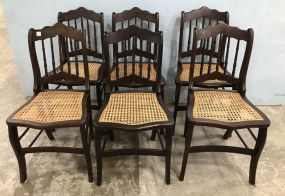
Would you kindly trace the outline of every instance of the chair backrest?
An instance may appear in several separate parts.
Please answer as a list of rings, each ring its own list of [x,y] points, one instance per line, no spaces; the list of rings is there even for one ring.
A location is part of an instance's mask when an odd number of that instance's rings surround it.
[[[77,29],[81,30],[85,30],[86,34],[86,41],[87,53],[89,57],[92,57],[96,59],[94,60],[102,60],[103,58],[103,48],[104,26],[104,16],[102,12],[101,13],[97,13],[91,10],[89,10],[83,7],[79,7],[79,8],[75,10],[71,10],[67,12],[59,12],[58,15],[58,22],[60,22],[66,25],[67,26],[71,26]],[[73,49],[70,53],[69,56],[73,56],[75,54],[74,47],[71,43],[70,45]],[[83,53],[81,51],[77,51],[77,54]]]
[[[229,24],[229,13],[227,12],[221,12],[217,10],[213,9],[209,9],[208,7],[202,7],[199,9],[193,10],[189,12],[186,12],[182,11],[181,14],[180,29],[179,44],[179,48],[178,52],[179,62],[180,62],[185,58],[187,62],[187,58],[191,57],[192,47],[193,35],[193,31],[194,27],[197,27],[198,29],[202,29],[208,26],[214,25],[221,21],[227,24]]]
[[[191,90],[193,83],[200,83],[209,80],[216,80],[225,81],[232,85],[237,90],[241,93],[245,93],[245,87],[246,77],[250,59],[252,48],[253,43],[254,33],[252,29],[242,30],[236,27],[231,27],[224,23],[220,22],[220,23],[214,26],[210,26],[204,29],[197,30],[197,28],[194,29],[193,47],[193,51],[191,56],[190,81],[189,87]],[[199,77],[194,77],[194,68],[195,60],[198,56],[202,59],[208,58],[208,69],[206,73],[202,73]],[[215,60],[219,64],[213,63]],[[223,56],[223,58],[219,58],[219,56]],[[202,48],[199,46],[202,45]]]
[[[48,26],[38,30],[32,29],[29,30],[28,39],[30,55],[33,70],[34,78],[34,92],[36,93],[40,91],[45,86],[49,84],[80,85],[85,85],[85,89],[89,91],[89,71],[87,67],[87,55],[85,33],[82,31],[77,30],[71,27],[66,26],[61,23],[57,23],[52,26]],[[73,56],[74,60],[72,64],[68,55],[70,53],[71,49],[71,44],[75,50]],[[82,57],[83,61],[83,66],[79,67],[79,57]],[[58,44],[60,39],[65,44]],[[67,58],[65,63],[64,56],[67,53]],[[75,71],[70,71],[73,65]],[[81,50],[80,54],[76,53]]]
[[[161,64],[162,60],[163,40],[161,32],[153,32],[149,30],[140,28],[136,26],[131,26],[126,29],[122,29],[116,32],[109,33],[105,33],[105,50],[106,58],[105,56],[106,65],[111,65],[106,67],[106,80],[108,87],[107,94],[110,90],[110,87],[116,86],[133,87],[143,87],[150,86],[155,87],[157,92],[160,93],[159,82],[161,78]],[[114,45],[121,45],[125,42],[129,42],[131,43],[129,48],[124,47],[124,49],[114,54]],[[110,53],[110,49],[113,53],[113,58],[110,58],[109,53]],[[149,43],[149,48],[143,47],[145,43]],[[131,58],[131,62],[126,61],[129,58]],[[158,45],[155,49],[154,45]]]
[[[156,11],[156,13],[151,13],[147,11],[141,9],[137,7],[133,7],[132,9],[123,11],[124,12],[118,13],[113,12],[112,17],[112,31],[114,32],[120,29],[128,28],[129,26],[134,25],[139,26],[137,27],[148,29],[152,31],[157,32],[159,31],[159,15]]]

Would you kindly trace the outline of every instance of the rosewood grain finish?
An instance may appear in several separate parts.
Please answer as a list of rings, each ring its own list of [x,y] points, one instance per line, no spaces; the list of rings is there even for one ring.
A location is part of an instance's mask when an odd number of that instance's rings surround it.
[[[252,29],[245,30],[241,30],[235,27],[231,27],[224,23],[220,23],[200,30],[194,29],[193,47],[191,57],[191,66],[189,78],[187,112],[186,111],[185,133],[186,137],[185,144],[185,148],[180,176],[180,180],[184,179],[189,153],[204,152],[227,152],[243,154],[251,156],[249,179],[250,184],[255,184],[255,180],[257,165],[266,140],[267,130],[270,124],[269,119],[246,98],[246,87],[245,83],[252,49],[254,33]],[[209,40],[209,46],[222,35],[226,47],[219,47],[218,53],[224,54],[227,62],[223,65],[226,68],[222,74],[217,70],[213,72],[209,72],[198,78],[194,78],[194,71],[195,57],[205,54],[199,47],[199,43],[204,40]],[[191,143],[194,126],[205,126],[214,127],[231,130],[233,129],[245,147],[223,146],[210,145],[202,146],[191,146]],[[210,80],[217,80],[225,81],[232,85],[235,90],[194,89],[195,83]],[[249,148],[239,133],[243,129],[247,129],[256,141],[254,149]],[[256,137],[252,131],[251,128],[257,128],[259,133]],[[212,53],[206,55],[211,59]],[[231,72],[225,71],[230,69]],[[228,58],[229,55],[233,58]]]
[[[111,65],[106,67],[106,77],[105,100],[102,107],[97,114],[95,118],[95,141],[97,168],[97,185],[101,185],[102,179],[102,161],[104,157],[123,155],[142,155],[165,156],[165,180],[168,185],[170,182],[170,166],[171,150],[172,132],[174,127],[174,123],[172,117],[162,99],[160,87],[161,76],[160,75],[163,45],[162,32],[153,32],[133,25],[127,28],[119,30],[115,32],[105,34],[105,53],[106,65]],[[132,134],[153,129],[163,129],[164,143],[159,134],[162,150],[158,149],[122,149],[104,150],[106,139],[102,147],[102,137],[104,133],[109,130],[118,131],[123,131]],[[136,64],[132,61],[130,70],[132,74],[128,75],[126,58],[137,58],[142,59],[140,57],[145,58],[148,72],[144,77],[142,71],[142,61],[138,61],[138,72],[136,72]],[[147,86],[152,87],[155,91],[122,91],[112,92],[113,87],[130,87]],[[117,70],[115,79],[111,78],[112,71],[116,70],[118,63],[121,59],[124,66],[124,77],[120,77]],[[113,46],[128,41],[132,43],[129,48],[119,52],[115,52]],[[156,50],[152,49],[150,52],[145,48],[139,48],[139,42],[148,42],[152,45],[157,44]],[[150,74],[151,64],[156,70],[156,77],[151,81]],[[121,119],[122,112],[126,115],[131,117],[126,119],[124,115]],[[109,56],[109,50],[112,50],[113,58]],[[111,115],[108,119],[109,112]],[[159,119],[157,115],[161,115]]]
[[[79,30],[85,30],[86,36],[86,44],[88,59],[88,63],[90,78],[90,84],[96,86],[96,92],[98,105],[93,105],[92,108],[95,109],[99,109],[102,103],[103,73],[104,69],[103,54],[103,50],[104,24],[104,17],[103,13],[97,13],[91,10],[89,10],[83,7],[79,7],[79,8],[65,12],[58,12],[58,21],[68,26],[71,26]],[[64,55],[64,61],[67,62],[67,58],[72,59],[75,53],[75,48],[72,43],[69,43],[70,50],[69,53]],[[82,50],[78,50],[76,54],[82,54]],[[60,41],[61,45],[66,42]],[[73,88],[70,85],[69,88]]]
[[[221,12],[214,9],[210,9],[206,7],[201,7],[200,9],[189,11],[191,12],[181,12],[179,41],[178,56],[177,73],[175,81],[176,85],[175,97],[174,116],[174,120],[176,120],[177,112],[186,110],[186,106],[179,104],[180,93],[183,86],[188,86],[189,82],[189,77],[190,63],[191,57],[193,50],[192,46],[193,40],[193,28],[196,27],[199,29],[202,29],[208,26],[214,25],[221,21],[227,24],[229,23],[229,12]],[[199,77],[206,72],[211,71],[212,67],[208,65],[213,63],[218,64],[222,69],[223,65],[223,59],[221,58],[222,54],[212,50],[213,46],[209,45],[209,40],[204,41],[199,43],[198,50],[203,52],[206,54],[200,56],[202,57],[196,59],[195,64],[195,77]],[[212,81],[208,81],[200,82],[198,81],[194,83],[194,86],[206,88],[211,88],[230,87],[231,85],[224,81]],[[211,61],[214,59],[209,59],[205,58],[205,55],[209,55],[212,51],[212,57],[216,57],[215,61]],[[219,43],[219,40],[216,40],[216,43]],[[218,63],[217,58],[219,61]]]
[[[78,31],[71,27],[66,26],[61,23],[56,23],[55,25],[46,27],[38,30],[30,29],[28,36],[30,56],[33,70],[34,80],[34,95],[30,100],[11,115],[7,120],[10,141],[17,158],[19,166],[20,178],[22,184],[27,178],[25,155],[28,153],[49,152],[58,152],[82,154],[85,156],[88,173],[88,178],[91,183],[93,179],[92,167],[90,153],[90,134],[93,130],[92,125],[92,121],[89,88],[90,90],[86,44],[85,35],[83,31]],[[49,146],[33,147],[35,142],[43,131],[45,130],[50,139],[54,139],[52,133],[53,128],[76,127],[80,128],[80,132],[83,148]],[[75,73],[70,73],[70,63],[67,58],[68,71],[63,70],[64,63],[63,58],[69,48],[68,43],[72,43],[76,50],[74,52]],[[80,85],[84,86],[84,90],[48,90],[48,84],[69,85]],[[32,142],[26,147],[22,146],[21,139],[28,133],[30,128],[39,130],[39,132]],[[85,78],[79,76],[78,68],[79,61],[77,56],[82,55]],[[19,136],[18,127],[26,127],[25,131]],[[59,40],[66,43],[58,45]],[[76,53],[80,50],[81,54]]]

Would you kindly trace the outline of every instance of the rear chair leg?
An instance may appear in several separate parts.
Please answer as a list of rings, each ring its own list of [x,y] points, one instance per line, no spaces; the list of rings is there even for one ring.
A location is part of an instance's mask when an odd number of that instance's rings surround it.
[[[161,86],[161,97],[164,102],[164,86]]]
[[[185,127],[187,127],[185,138],[185,147],[183,159],[182,164],[179,180],[182,181],[184,180],[185,173],[188,159],[189,154],[190,150],[191,142],[193,133],[194,125],[188,122],[186,122]],[[189,125],[186,125],[187,124]]]
[[[53,132],[53,129],[47,129],[49,130],[45,130],[46,135],[47,135],[50,140],[54,140],[55,139],[52,132]]]
[[[177,85],[176,84],[175,97],[174,112],[174,121],[176,124],[177,112],[178,110],[177,109],[179,104],[179,100],[180,96],[181,86]]]
[[[171,163],[171,156],[172,142],[172,138],[173,128],[171,129],[166,129],[166,149],[165,166],[165,182],[166,184],[170,184],[170,179]]]
[[[151,138],[149,138],[153,141],[155,141],[156,137],[156,134],[157,130],[152,130]]]
[[[228,139],[232,136],[233,130],[231,129],[227,129],[227,130],[224,135],[223,138],[223,139],[227,140]]]
[[[102,156],[101,141],[103,133],[103,131],[100,127],[96,128],[95,133],[95,143],[96,157],[97,173],[97,183],[96,181],[97,186],[100,186],[102,182]]]
[[[96,92],[97,98],[98,108],[100,108],[102,104],[102,93],[101,86],[102,85],[98,84],[96,86]]]
[[[81,137],[82,141],[83,149],[86,161],[87,170],[88,172],[88,176],[89,182],[93,182],[93,176],[92,165],[90,153],[90,144],[88,144],[87,131],[84,127],[86,126],[83,126],[81,127],[80,128]]]
[[[20,176],[20,183],[24,183],[26,181],[27,177],[26,162],[25,158],[25,154],[22,149],[19,138],[18,133],[17,127],[8,126],[9,135],[9,139],[16,156],[16,157],[18,161],[19,170]]]
[[[257,140],[256,143],[253,154],[251,157],[250,167],[249,176],[249,180],[250,184],[255,185],[256,173],[256,171],[259,159],[265,144],[267,135],[267,128],[260,128],[258,132]]]

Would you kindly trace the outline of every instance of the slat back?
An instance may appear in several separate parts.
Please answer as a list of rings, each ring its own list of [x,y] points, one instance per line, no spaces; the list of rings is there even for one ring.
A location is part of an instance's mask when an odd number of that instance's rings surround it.
[[[179,62],[189,62],[191,57],[192,49],[193,35],[193,31],[194,27],[197,27],[198,29],[202,29],[208,26],[214,25],[221,21],[227,24],[229,24],[229,16],[228,12],[221,12],[217,10],[213,9],[209,9],[208,7],[201,7],[200,9],[189,11],[191,12],[186,12],[182,11],[181,14],[180,28],[179,45],[178,58],[179,56]],[[207,52],[205,53],[210,53],[210,47],[207,48],[207,42],[203,43],[200,43],[199,47],[202,48],[204,43],[205,46],[203,51]],[[218,55],[215,52],[214,55]]]
[[[251,54],[254,34],[252,29],[242,30],[236,27],[231,27],[224,23],[220,22],[220,23],[214,26],[210,26],[204,29],[197,30],[197,28],[194,29],[193,50],[191,58],[190,75],[190,87],[192,88],[193,83],[200,83],[211,80],[216,80],[225,81],[239,91],[239,92],[244,93],[245,89],[245,82]],[[208,69],[200,73],[199,77],[194,77],[194,66],[197,58],[204,59],[202,58],[207,58]],[[203,52],[205,48],[213,52],[207,53]],[[215,53],[216,53],[223,58],[218,58],[214,56],[214,52]],[[199,48],[201,44],[203,47]]]
[[[32,64],[34,77],[34,93],[40,92],[41,88],[49,84],[80,85],[85,85],[86,90],[89,90],[89,74],[87,66],[87,52],[86,47],[85,32],[77,30],[71,27],[66,26],[61,23],[57,23],[54,25],[45,27],[42,29],[35,30],[30,28],[28,36],[30,56]],[[72,63],[69,60],[69,56],[71,48],[71,44],[73,45],[74,53],[74,59]],[[81,59],[81,66],[79,61],[79,57],[83,59],[83,63]],[[68,58],[64,62],[65,54]],[[82,51],[80,54],[76,51]],[[59,44],[60,41],[64,44]],[[71,69],[72,66],[75,69]]]
[[[162,36],[162,32],[153,32],[149,30],[140,28],[134,25],[127,28],[119,30],[116,32],[109,33],[105,33],[105,43],[106,61],[106,65],[112,65],[111,67],[107,66],[106,71],[106,80],[110,87],[116,86],[135,87],[151,86],[157,88],[158,93],[160,91],[159,87],[159,83],[161,76],[161,66],[163,43]],[[130,47],[123,46],[123,50],[119,51],[116,58],[114,57],[110,58],[109,54],[114,54],[114,45],[124,45],[123,42],[131,42]],[[151,44],[149,48],[143,47],[147,41]],[[157,45],[157,48],[155,49],[154,45]],[[132,61],[128,61],[129,58]]]
[[[156,13],[150,13],[149,11],[143,10],[137,7],[133,7],[132,9],[123,11],[124,12],[118,13],[113,12],[112,17],[112,30],[113,32],[130,27],[130,26],[134,25],[141,28],[147,29],[154,32],[158,32],[159,30],[159,15],[156,11]],[[130,40],[124,42],[120,45],[115,44],[114,47],[114,57],[115,59],[119,58],[118,54],[120,51],[124,51],[127,49],[129,49],[131,44],[132,44]],[[141,43],[140,41],[141,47],[142,47],[146,48],[148,52],[151,52],[151,48],[154,47],[154,50],[157,50],[157,47],[154,43],[153,47],[150,42]],[[138,60],[140,61],[145,61],[147,60],[142,57]],[[133,59],[127,59],[130,61]]]
[[[58,15],[58,22],[60,22],[68,26],[71,26],[79,30],[84,30],[86,34],[86,41],[87,53],[90,59],[91,57],[96,61],[101,61],[103,58],[103,48],[104,26],[104,16],[102,12],[101,13],[97,13],[91,10],[89,10],[83,7],[79,7],[79,8],[75,10],[71,10],[67,12],[59,12]],[[74,44],[73,46],[71,42],[69,44],[71,48],[72,49],[68,55],[72,58],[75,54]],[[82,51],[78,50],[76,54],[82,54]]]
[[[141,9],[137,7],[133,7],[132,9],[128,10],[126,10],[120,13],[115,13],[115,11],[112,15],[112,32],[116,31],[120,29],[128,28],[129,26],[134,25],[139,26],[137,27],[148,29],[155,32],[159,31],[159,15],[156,11],[156,13],[151,13],[145,10],[141,10]]]

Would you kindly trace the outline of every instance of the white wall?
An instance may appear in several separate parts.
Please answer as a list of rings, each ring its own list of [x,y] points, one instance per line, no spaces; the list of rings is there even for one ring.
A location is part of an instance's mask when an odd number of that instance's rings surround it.
[[[181,10],[188,11],[199,8],[203,5],[223,11],[229,11],[230,15],[230,24],[245,29],[252,27],[255,32],[254,46],[247,81],[247,96],[256,104],[285,104],[285,67],[284,63],[285,51],[285,18],[283,15],[283,11],[285,4],[284,0],[190,0],[179,0],[175,1],[171,0],[86,0],[82,1],[76,0],[2,0],[2,4],[8,28],[9,35],[15,57],[23,92],[28,95],[32,95],[32,72],[28,49],[27,35],[28,29],[32,27],[38,28],[55,23],[57,19],[57,13],[60,11],[66,11],[82,6],[97,12],[104,12],[105,16],[105,20],[106,30],[110,30],[111,14],[113,11],[120,12],[135,6],[154,12],[159,12],[160,16],[160,28],[164,33],[163,75],[166,77],[168,82],[166,95],[169,100],[173,100],[175,87],[174,82],[176,67],[176,61],[178,42],[179,20]]]

